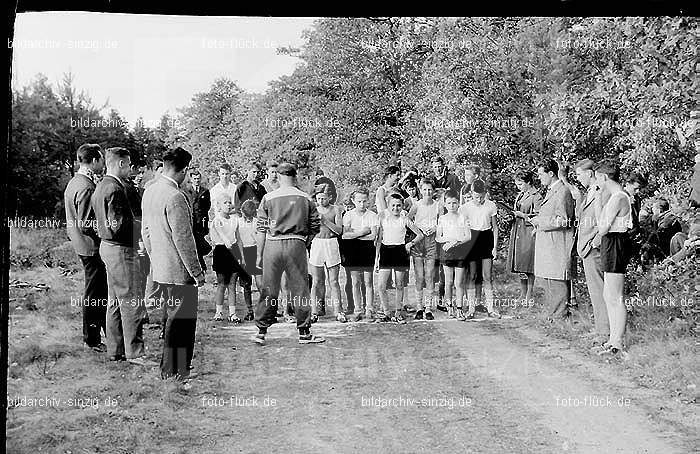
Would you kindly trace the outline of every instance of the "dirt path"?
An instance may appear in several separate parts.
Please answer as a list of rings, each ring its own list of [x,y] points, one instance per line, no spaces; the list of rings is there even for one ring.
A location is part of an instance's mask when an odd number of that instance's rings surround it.
[[[290,452],[494,452],[565,452],[664,453],[687,452],[688,446],[675,445],[676,434],[659,432],[634,399],[574,373],[577,366],[560,356],[548,357],[539,353],[536,340],[516,344],[499,332],[518,322],[514,320],[459,322],[442,317],[433,322],[412,322],[407,325],[347,324],[325,321],[315,325],[314,332],[328,337],[326,345],[298,346],[293,325],[279,324],[271,328],[266,347],[254,346],[248,339],[256,331],[252,325],[225,329],[208,327],[206,342],[218,348],[200,359],[202,370],[210,370],[218,386],[201,386],[190,398],[205,421],[211,418],[228,423],[229,431],[202,427],[207,439],[220,441],[208,447],[219,452],[277,452],[281,447]],[[212,384],[205,373],[199,382]]]
[[[313,327],[313,331],[329,339],[324,345],[298,346],[295,325],[283,323],[271,327],[266,347],[256,346],[249,338],[257,331],[251,322],[236,326],[214,321],[209,287],[201,295],[194,365],[199,376],[188,393],[177,392],[172,384],[162,382],[157,371],[107,361],[103,356],[75,349],[42,371],[35,362],[10,377],[7,397],[52,397],[62,404],[50,407],[13,407],[8,418],[8,452],[135,453],[364,453],[670,453],[697,452],[700,442],[688,427],[697,419],[697,410],[686,405],[684,426],[660,418],[659,405],[671,406],[667,395],[635,385],[596,358],[587,357],[563,341],[556,341],[518,319],[459,322],[439,313],[437,321],[412,321],[405,325],[356,323],[340,324],[327,317]],[[51,319],[40,312],[18,313],[12,317],[11,332],[14,348],[25,348],[25,356],[36,353],[30,346],[51,336],[70,345],[80,345],[79,312],[70,310],[70,319]],[[149,356],[157,357],[162,349],[157,328],[145,331]],[[58,296],[79,284],[57,279],[50,284]],[[70,405],[70,398],[99,398],[100,406]],[[158,320],[158,310],[150,315]],[[106,406],[107,397],[115,404]]]

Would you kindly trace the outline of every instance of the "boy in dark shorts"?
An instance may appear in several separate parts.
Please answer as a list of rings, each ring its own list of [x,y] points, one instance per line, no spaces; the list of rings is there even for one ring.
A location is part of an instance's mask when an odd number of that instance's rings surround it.
[[[464,284],[465,263],[468,246],[471,236],[467,219],[458,213],[459,205],[459,196],[456,192],[448,191],[445,195],[445,206],[447,213],[441,216],[438,221],[435,240],[439,247],[440,262],[443,268],[445,277],[445,301],[447,305],[448,315],[453,318],[457,318],[462,321],[466,320],[462,307],[462,302],[464,294]],[[456,290],[453,300],[453,284]]]
[[[403,314],[404,275],[409,272],[410,258],[409,253],[414,245],[422,241],[423,235],[408,217],[402,214],[403,198],[398,194],[390,194],[388,204],[388,208],[381,219],[376,248],[375,271],[379,272],[379,293],[383,310],[383,315],[379,317],[377,321],[389,321],[403,324],[407,322]],[[392,271],[396,273],[395,285],[396,289],[395,309],[392,311],[389,307],[387,291],[387,283]],[[405,243],[406,234],[409,229],[417,236],[412,241]]]
[[[239,267],[245,268],[245,263],[239,229],[239,218],[233,215],[233,205],[231,196],[224,191],[216,195],[216,206],[217,210],[216,217],[210,222],[210,237],[215,246],[213,253],[213,269],[216,273],[217,279],[217,287],[215,299],[216,308],[215,321],[223,321],[223,301],[228,288],[228,307],[229,313],[228,320],[233,323],[241,323],[241,319],[236,314],[236,283]]]
[[[250,321],[254,320],[254,313],[252,303],[252,281],[255,280],[256,288],[259,290],[262,286],[262,269],[256,266],[257,246],[255,235],[257,222],[255,215],[257,209],[257,205],[254,200],[246,200],[241,206],[241,210],[242,216],[239,220],[239,230],[242,246],[243,257],[245,265],[244,269],[245,273],[240,273],[238,277],[240,285],[243,289],[244,298],[247,310],[247,314],[243,320]]]

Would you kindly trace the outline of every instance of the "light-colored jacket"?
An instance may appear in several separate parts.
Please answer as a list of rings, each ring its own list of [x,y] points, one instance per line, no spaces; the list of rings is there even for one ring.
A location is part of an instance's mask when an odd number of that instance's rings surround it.
[[[153,276],[153,281],[164,284],[194,284],[197,277],[203,273],[197,254],[192,228],[192,212],[186,197],[173,181],[162,176],[146,188],[142,200],[143,219],[142,224],[142,235],[145,247],[150,257]]]
[[[596,214],[595,209],[595,196],[587,202],[587,194],[582,193],[580,199],[576,201],[576,207],[577,223],[578,227],[577,252],[582,259],[587,257],[594,248],[592,246],[592,241],[598,231]]]
[[[535,241],[535,260],[534,267],[536,276],[549,279],[566,280],[571,279],[572,254],[574,245],[574,227],[575,215],[573,198],[569,190],[561,181],[557,181],[549,190],[542,203],[537,219],[537,227]]]

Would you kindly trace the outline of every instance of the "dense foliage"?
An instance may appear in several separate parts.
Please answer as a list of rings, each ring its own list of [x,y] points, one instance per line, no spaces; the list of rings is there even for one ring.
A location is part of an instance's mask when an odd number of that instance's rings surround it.
[[[292,74],[273,81],[263,95],[246,94],[233,82],[221,77],[208,92],[195,94],[190,105],[183,107],[175,118],[164,117],[160,128],[126,127],[115,110],[104,116],[84,95],[77,95],[69,77],[54,91],[41,76],[29,87],[15,91],[13,99],[13,198],[20,214],[50,212],[59,196],[61,183],[70,175],[72,155],[78,143],[89,140],[108,145],[127,145],[147,155],[157,153],[164,146],[183,145],[193,151],[196,164],[210,176],[223,159],[238,169],[248,161],[272,158],[293,159],[303,167],[321,167],[345,190],[357,185],[378,186],[378,169],[394,162],[426,169],[426,158],[440,152],[453,165],[468,162],[481,163],[495,198],[511,201],[514,190],[511,180],[513,169],[532,168],[541,157],[553,155],[564,159],[618,157],[626,171],[639,170],[651,176],[650,191],[668,187],[683,195],[695,151],[692,138],[696,126],[688,120],[690,111],[697,108],[697,18],[636,18],[393,18],[321,19],[305,34],[306,44],[300,49],[278,50],[298,57],[300,64]],[[104,128],[70,127],[70,118],[115,119]],[[36,180],[42,181],[41,191],[33,187]],[[675,194],[668,194],[674,202],[681,202]]]

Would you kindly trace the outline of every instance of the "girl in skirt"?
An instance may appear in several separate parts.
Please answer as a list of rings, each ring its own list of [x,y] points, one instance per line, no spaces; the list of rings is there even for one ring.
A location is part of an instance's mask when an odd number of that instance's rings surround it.
[[[239,218],[233,215],[233,205],[230,194],[223,192],[217,195],[216,202],[217,212],[215,217],[210,223],[210,237],[215,246],[213,252],[213,269],[216,273],[217,279],[217,287],[215,299],[216,309],[214,320],[223,321],[223,300],[228,289],[228,308],[229,312],[228,321],[235,323],[241,323],[241,319],[236,315],[236,283],[238,271],[242,264],[245,268],[246,264],[243,258],[243,250],[239,227]]]
[[[385,216],[381,218],[376,249],[375,272],[379,272],[379,295],[383,310],[383,314],[379,316],[377,321],[382,322],[406,323],[403,313],[404,274],[408,272],[410,263],[409,253],[414,245],[422,241],[423,235],[408,217],[402,214],[404,203],[403,199],[398,193],[389,195],[388,206]],[[395,308],[392,312],[388,302],[387,283],[393,270],[395,274]],[[412,241],[405,243],[406,234],[409,229],[417,236]]]
[[[448,316],[457,318],[462,321],[466,320],[462,307],[462,302],[464,295],[464,284],[465,262],[468,246],[471,236],[467,219],[458,213],[459,205],[459,194],[449,190],[445,195],[444,203],[447,213],[441,216],[438,221],[435,240],[438,245],[440,262],[443,268],[445,277],[445,300],[448,307]],[[453,285],[456,289],[453,299]]]

